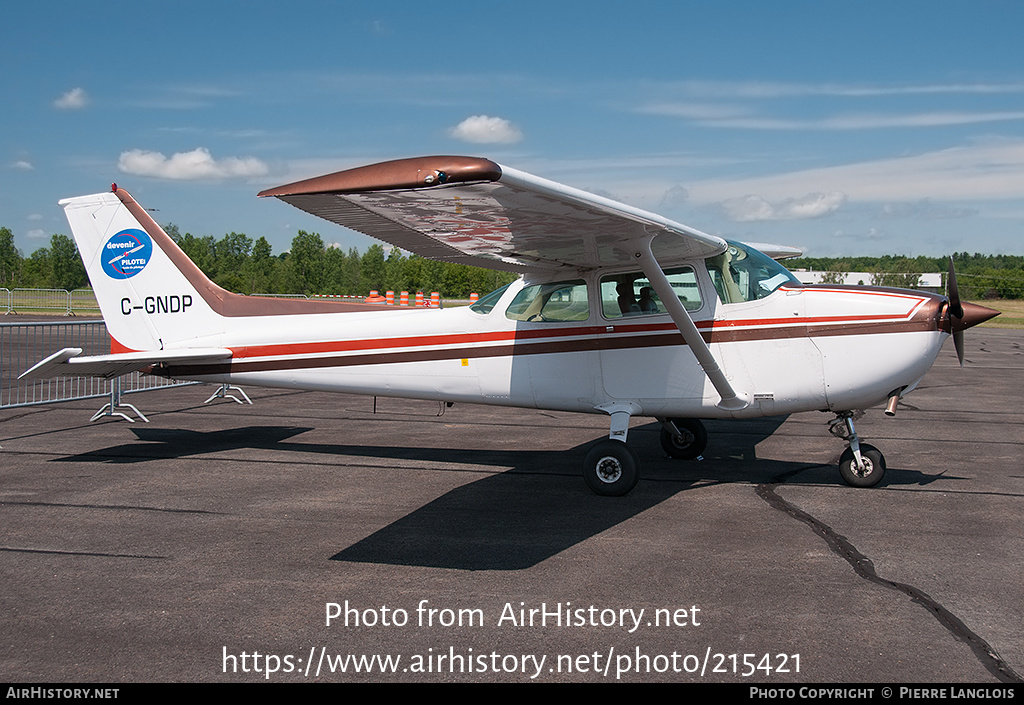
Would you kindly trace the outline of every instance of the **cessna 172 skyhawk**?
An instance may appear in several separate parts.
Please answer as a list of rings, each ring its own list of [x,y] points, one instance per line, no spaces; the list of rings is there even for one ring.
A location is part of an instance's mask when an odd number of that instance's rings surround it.
[[[962,362],[962,331],[998,313],[960,300],[950,263],[949,296],[877,287],[803,286],[775,259],[798,254],[798,250],[730,242],[633,207],[476,158],[439,156],[399,160],[361,167],[266,190],[260,196],[274,196],[308,212],[427,257],[518,272],[525,276],[465,308],[397,310],[393,307],[248,297],[227,292],[208,280],[128,193],[121,189],[62,201],[113,342],[111,355],[85,356],[72,347],[54,354],[22,375],[31,378],[78,374],[112,377],[142,368],[170,378],[608,414],[611,432],[587,454],[582,474],[598,494],[622,495],[637,482],[639,460],[625,441],[631,416],[655,417],[662,425],[662,447],[674,458],[697,458],[708,440],[700,418],[747,418],[821,409],[836,413],[832,432],[850,442],[840,461],[840,473],[849,484],[872,487],[885,473],[883,454],[858,439],[852,413],[888,400],[887,412],[927,373],[947,336],[953,335]]]

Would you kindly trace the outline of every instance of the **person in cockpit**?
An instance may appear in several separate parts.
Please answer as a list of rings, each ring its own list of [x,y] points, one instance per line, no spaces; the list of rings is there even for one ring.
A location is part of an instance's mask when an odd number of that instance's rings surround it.
[[[639,303],[640,311],[644,313],[658,313],[659,309],[656,302],[652,299],[654,292],[652,287],[644,287],[640,289],[639,298]]]

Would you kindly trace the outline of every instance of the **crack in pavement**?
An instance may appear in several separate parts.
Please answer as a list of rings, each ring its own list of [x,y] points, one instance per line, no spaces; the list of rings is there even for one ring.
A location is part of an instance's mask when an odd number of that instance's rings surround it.
[[[878,585],[901,592],[926,609],[946,629],[957,639],[968,644],[982,665],[1002,683],[1024,683],[1024,679],[1012,669],[985,640],[966,626],[960,619],[923,591],[913,586],[882,578],[877,573],[871,560],[858,551],[850,541],[827,525],[777,495],[774,483],[756,485],[756,493],[773,508],[783,512],[807,525],[817,534],[822,537],[831,550],[850,564],[859,576]],[[796,474],[798,470],[786,475]]]

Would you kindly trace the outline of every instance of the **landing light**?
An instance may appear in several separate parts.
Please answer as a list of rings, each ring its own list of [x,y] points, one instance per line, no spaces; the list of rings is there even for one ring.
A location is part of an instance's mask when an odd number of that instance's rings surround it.
[[[436,171],[436,172],[425,177],[424,182],[428,185],[433,185],[435,181],[439,184],[443,184],[447,182],[449,176],[443,171]]]

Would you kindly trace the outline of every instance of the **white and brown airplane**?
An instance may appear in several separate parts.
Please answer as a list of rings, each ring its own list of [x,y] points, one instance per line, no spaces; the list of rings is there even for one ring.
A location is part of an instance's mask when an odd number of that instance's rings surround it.
[[[832,431],[849,442],[838,467],[849,484],[872,487],[882,478],[886,461],[877,449],[860,441],[853,426],[854,411],[887,402],[887,412],[922,379],[950,335],[962,360],[962,331],[997,314],[995,310],[959,301],[951,262],[948,296],[879,287],[803,286],[777,260],[800,251],[730,242],[645,211],[478,158],[441,156],[387,161],[262,191],[331,221],[429,258],[519,272],[524,276],[467,307],[439,310],[248,297],[228,292],[211,282],[124,189],[64,200],[63,205],[113,341],[110,355],[86,356],[73,347],[54,354],[22,375],[29,378],[82,374],[111,377],[142,368],[175,379],[608,414],[611,432],[587,454],[582,475],[598,494],[625,495],[638,481],[639,460],[626,441],[631,416],[653,417],[661,423],[663,450],[677,459],[699,457],[708,439],[701,418],[748,418],[822,409],[837,414]]]

